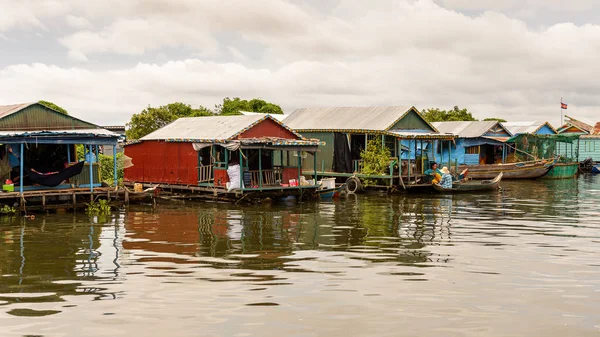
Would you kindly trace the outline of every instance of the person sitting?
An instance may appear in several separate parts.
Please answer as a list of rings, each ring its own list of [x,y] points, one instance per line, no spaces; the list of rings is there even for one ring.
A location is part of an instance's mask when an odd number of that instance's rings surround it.
[[[453,178],[449,171],[447,167],[443,167],[441,170],[442,176],[441,181],[440,179],[439,185],[443,188],[448,189],[452,188]]]
[[[438,164],[434,161],[431,165],[430,169],[426,170],[424,173],[426,177],[426,182],[437,183],[441,180],[442,176],[441,172],[438,168]]]

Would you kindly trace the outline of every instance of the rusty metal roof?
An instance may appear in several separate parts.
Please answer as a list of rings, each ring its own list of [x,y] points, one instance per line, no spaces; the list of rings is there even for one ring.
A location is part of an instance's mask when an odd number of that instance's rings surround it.
[[[412,106],[391,106],[387,107],[340,107],[318,108],[307,108],[297,109],[284,119],[288,126],[296,130],[360,130],[385,131],[396,123],[398,119],[413,108]]]
[[[31,103],[27,103],[10,105],[0,105],[0,118],[3,118],[30,106],[36,104],[35,102]]]

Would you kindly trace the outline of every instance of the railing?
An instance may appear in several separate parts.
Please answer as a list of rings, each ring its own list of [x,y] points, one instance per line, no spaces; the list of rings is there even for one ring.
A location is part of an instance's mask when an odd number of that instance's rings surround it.
[[[209,182],[213,180],[213,165],[204,165],[199,167],[198,168],[198,182],[200,183]]]
[[[277,186],[282,179],[282,174],[281,169],[275,168],[277,169],[262,170],[262,186]],[[260,186],[260,175],[261,171],[257,170],[250,170],[251,178],[251,186]]]

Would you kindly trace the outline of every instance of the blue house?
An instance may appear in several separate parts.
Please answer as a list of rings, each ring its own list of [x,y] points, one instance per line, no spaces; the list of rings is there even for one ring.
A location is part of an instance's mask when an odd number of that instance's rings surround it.
[[[502,124],[512,135],[525,134],[547,135],[558,134],[557,130],[548,122],[539,122],[503,122]]]
[[[456,136],[455,144],[449,148],[439,148],[433,150],[442,158],[446,158],[451,157],[453,166],[464,165],[472,165],[501,163],[506,161],[507,157],[511,152],[509,147],[505,143],[513,134],[500,123],[496,121],[452,121],[450,122],[437,122],[433,123],[434,127],[441,133],[448,134],[452,134]]]

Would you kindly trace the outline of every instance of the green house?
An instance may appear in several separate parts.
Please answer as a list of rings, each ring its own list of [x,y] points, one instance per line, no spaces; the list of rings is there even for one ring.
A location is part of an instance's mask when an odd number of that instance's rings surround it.
[[[369,141],[379,137],[383,146],[387,147],[391,154],[389,171],[375,178],[388,179],[390,185],[397,184],[404,187],[408,184],[418,185],[423,173],[432,161],[442,161],[433,149],[438,147],[436,143],[443,147],[450,147],[454,136],[449,134],[442,134],[431,124],[425,120],[414,106],[391,106],[389,107],[341,107],[297,109],[283,121],[286,125],[308,138],[316,138],[326,143],[320,147],[317,164],[311,156],[302,157],[304,169],[316,168],[319,176],[373,178],[362,174],[362,163],[361,154]]]

